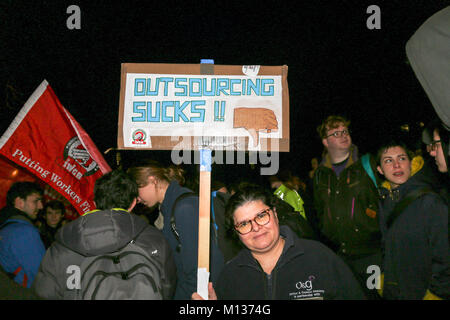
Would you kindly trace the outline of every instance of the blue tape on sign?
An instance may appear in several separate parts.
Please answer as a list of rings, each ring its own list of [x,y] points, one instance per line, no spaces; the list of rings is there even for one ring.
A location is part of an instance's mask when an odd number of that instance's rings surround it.
[[[201,59],[200,63],[203,64],[214,64],[214,59]]]
[[[211,172],[212,155],[212,151],[209,149],[201,149],[200,152],[200,171],[203,172]]]

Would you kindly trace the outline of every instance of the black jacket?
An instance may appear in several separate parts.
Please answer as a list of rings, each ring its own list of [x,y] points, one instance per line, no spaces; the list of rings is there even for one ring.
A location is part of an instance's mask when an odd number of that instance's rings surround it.
[[[281,236],[285,238],[285,244],[282,254],[270,276],[265,273],[259,264],[253,257],[248,249],[244,249],[233,259],[227,263],[219,278],[215,290],[219,299],[232,300],[265,300],[326,299],[365,299],[364,294],[352,273],[345,263],[328,248],[316,241],[298,238],[288,227],[282,226],[280,230]]]
[[[386,222],[393,211],[395,204],[399,202],[410,192],[430,185],[431,180],[424,168],[403,184],[391,191],[383,188],[380,215],[380,226],[382,231],[384,244],[383,261],[384,282],[383,297],[387,299],[422,299],[425,295],[427,290],[442,298],[450,299],[450,265],[448,231],[448,208],[438,194],[428,193],[411,203],[395,220],[388,230]]]
[[[172,253],[167,242],[159,230],[150,225],[143,219],[124,210],[105,210],[86,214],[62,227],[56,235],[56,240],[47,251],[43,259],[33,286],[39,296],[48,299],[62,299],[71,296],[66,284],[69,275],[66,271],[68,266],[73,265],[80,266],[85,257],[115,252],[124,246],[137,236],[135,244],[151,253],[157,250],[158,254],[151,256],[159,258],[160,262],[163,267],[161,271],[162,276],[163,294],[163,299],[171,299],[174,293],[176,278],[176,271]]]
[[[375,254],[381,252],[381,237],[377,215],[379,196],[377,189],[365,170],[358,156],[356,147],[354,145],[345,168],[337,177],[332,168],[329,154],[324,159],[314,174],[314,200],[319,222],[319,228],[326,244],[343,255],[356,256]],[[371,165],[376,177],[376,166],[372,158]]]

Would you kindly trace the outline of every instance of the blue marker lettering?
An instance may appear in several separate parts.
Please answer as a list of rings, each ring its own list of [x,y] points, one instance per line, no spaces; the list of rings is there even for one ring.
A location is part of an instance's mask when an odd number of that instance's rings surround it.
[[[175,89],[182,89],[182,92],[175,92],[175,96],[183,96],[183,97],[187,96],[187,85],[185,84],[180,84],[180,82],[187,82],[187,78],[176,78],[175,81]]]
[[[189,96],[194,97],[201,97],[202,95],[201,91],[202,87],[201,80],[200,78],[190,78],[189,81]],[[194,85],[195,83],[198,90],[196,93],[194,90]]]
[[[137,113],[141,115],[140,117],[132,117],[132,122],[141,122],[145,121],[145,109],[141,109],[138,107],[144,106],[145,108],[145,102],[133,102],[133,113]]]
[[[151,80],[153,79],[149,78],[147,80],[147,86],[146,95],[149,96],[157,96],[159,91],[159,78],[156,78],[156,82],[154,84],[154,89],[152,92],[151,87]]]
[[[164,96],[167,96],[168,95],[168,91],[169,83],[174,81],[173,77],[162,77],[158,79],[160,79],[160,82],[164,83]]]
[[[207,89],[207,85],[208,79],[204,78],[203,81],[203,89],[202,89],[204,97],[205,96],[213,96],[215,95],[216,79],[211,79],[211,83],[210,90]]]
[[[204,122],[205,112],[205,110],[203,109],[198,109],[195,107],[200,106],[204,106],[205,104],[205,100],[195,100],[191,102],[191,114],[196,113],[200,114],[199,115],[198,117],[191,117],[190,121],[193,122]]]
[[[229,79],[218,79],[217,84],[217,90],[216,95],[219,96],[222,91],[224,95],[230,95],[224,90],[229,90]]]
[[[262,79],[261,82],[261,96],[273,96],[274,94],[274,79]],[[268,91],[265,90],[266,86],[266,84],[269,89]]]
[[[160,114],[159,101],[157,104],[155,108],[155,116],[152,116],[152,102],[147,102],[147,121],[150,122],[160,122]]]
[[[180,101],[175,101],[174,118],[174,122],[179,122],[180,117],[182,118],[184,122],[189,122],[189,120],[186,116],[183,111],[189,104],[189,101],[184,102],[180,108]]]
[[[161,117],[162,122],[171,122],[173,121],[173,117],[167,116],[167,108],[169,107],[173,107],[173,101],[163,101],[162,104],[162,119]],[[157,102],[158,105],[161,102]]]
[[[142,78],[137,78],[135,79],[134,90],[134,96],[145,96],[145,94],[146,80]]]
[[[241,92],[235,92],[234,89],[234,85],[236,85],[240,84],[241,80],[239,79],[230,79],[230,95],[235,96],[240,96],[241,94]]]
[[[247,95],[251,95],[251,91],[253,91],[257,96],[261,95],[259,94],[260,90],[260,79],[256,79],[256,84],[250,79],[248,79],[247,84]]]

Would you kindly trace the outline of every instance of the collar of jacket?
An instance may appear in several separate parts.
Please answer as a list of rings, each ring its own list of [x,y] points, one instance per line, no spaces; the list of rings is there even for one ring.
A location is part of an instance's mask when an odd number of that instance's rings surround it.
[[[117,211],[121,211],[127,213],[128,213],[130,212],[126,210],[121,208],[110,208],[112,209],[108,209],[106,210]],[[93,213],[102,211],[104,210],[96,209],[94,210],[92,210],[81,215],[83,216]]]
[[[280,257],[277,262],[274,270],[279,268],[299,255],[304,254],[304,249],[294,245],[295,243],[294,234],[292,230],[286,226],[280,226],[280,234],[285,240],[284,248]],[[239,255],[236,258],[240,267],[251,267],[263,272],[259,264],[248,249],[243,249]]]
[[[417,173],[423,168],[424,164],[424,160],[422,156],[415,156],[411,161],[411,175],[410,177],[414,176]],[[390,182],[386,180],[382,183],[382,187],[390,191],[391,191],[392,188]]]
[[[11,206],[6,206],[8,207],[3,208],[0,213],[1,217],[0,220],[0,225],[1,225],[10,219],[23,220],[28,222],[33,225],[33,222],[27,214],[20,210],[16,208]]]
[[[358,160],[358,149],[356,145],[352,145],[350,148],[348,160],[346,164],[346,169]],[[332,169],[332,165],[331,158],[330,154],[327,152],[324,157],[322,161],[321,165],[326,167]]]
[[[177,180],[172,180],[174,181],[171,181],[165,193],[164,198],[164,199],[160,205],[160,210],[165,218],[170,217],[172,212],[172,208],[175,203],[175,202],[179,196],[185,193],[193,193],[193,191],[185,187],[181,186],[180,185]],[[193,201],[194,197],[189,201]],[[196,204],[197,209],[198,208],[198,204]]]

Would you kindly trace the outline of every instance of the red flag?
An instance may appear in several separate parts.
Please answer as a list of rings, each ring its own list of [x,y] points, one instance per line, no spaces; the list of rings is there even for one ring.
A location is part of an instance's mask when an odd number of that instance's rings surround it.
[[[111,170],[93,142],[88,135],[68,111],[63,107],[49,84],[44,80],[27,101],[7,130],[0,139],[0,154],[26,169],[48,184],[66,198],[80,214],[96,209],[93,200],[93,190],[96,179]]]

